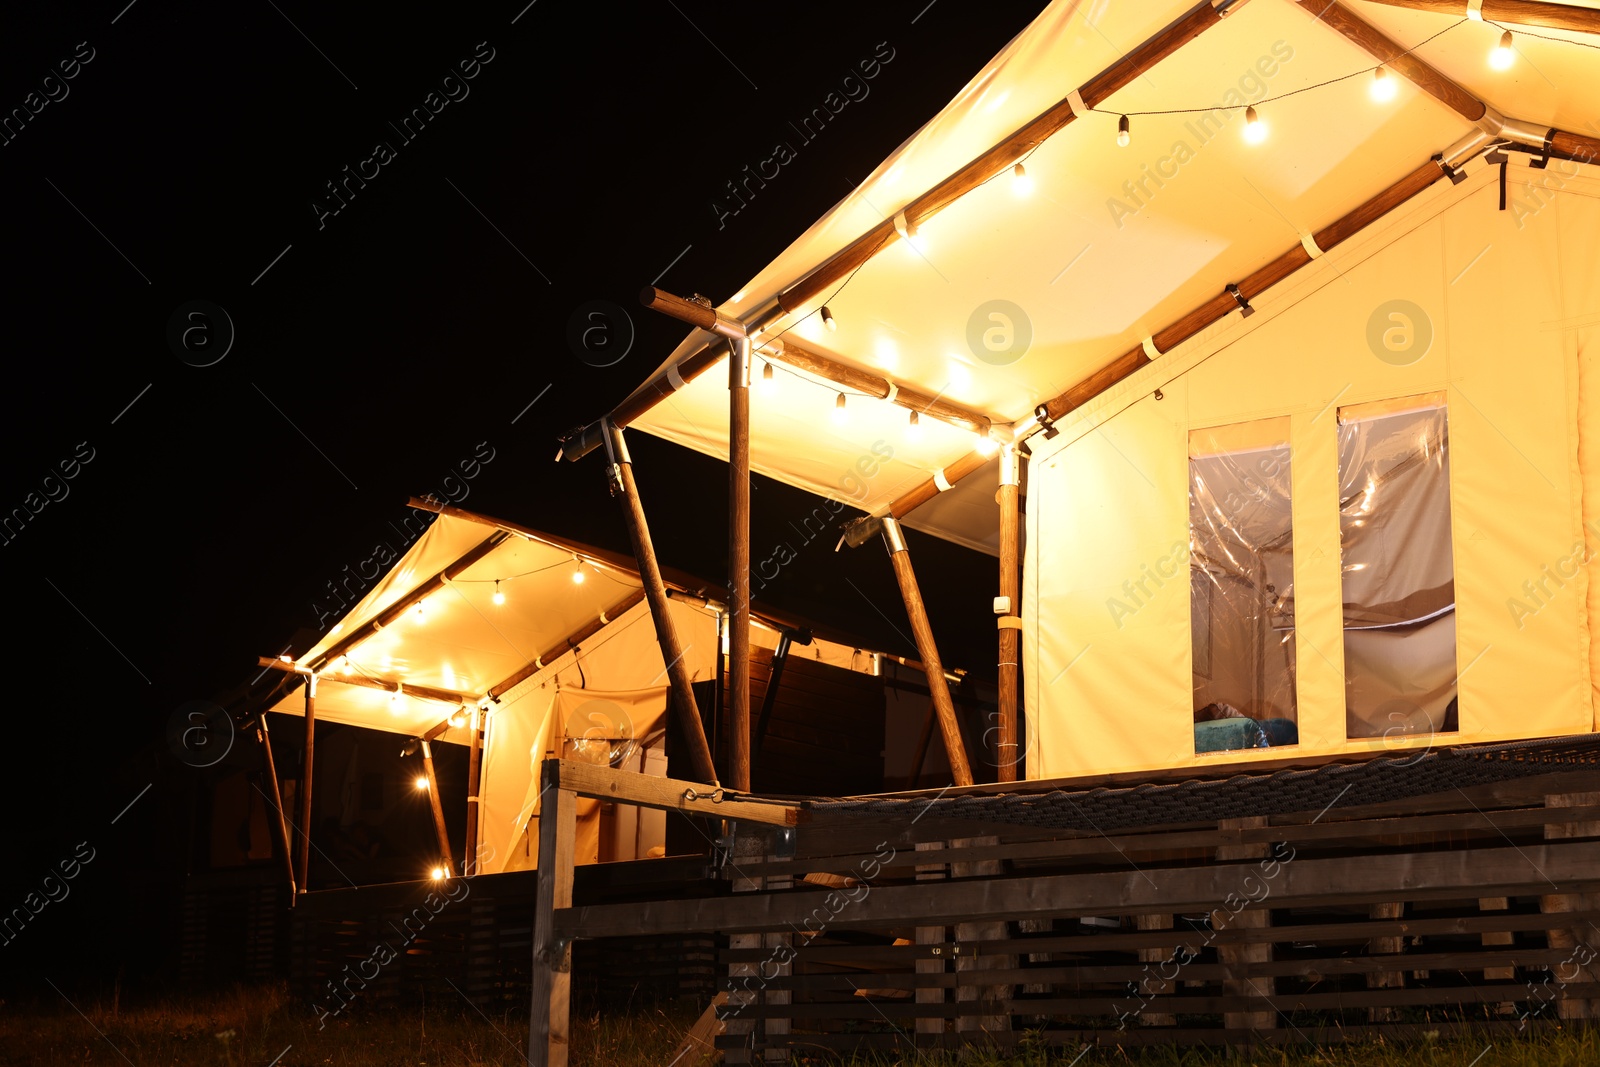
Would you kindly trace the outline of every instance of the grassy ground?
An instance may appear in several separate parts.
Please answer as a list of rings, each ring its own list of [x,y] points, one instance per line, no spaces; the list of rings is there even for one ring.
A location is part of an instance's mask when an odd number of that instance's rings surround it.
[[[160,1006],[118,1007],[79,999],[75,1008],[62,1000],[25,1005],[0,1002],[0,1064],[41,1066],[98,1064],[140,1067],[381,1067],[511,1067],[525,1063],[526,1015],[485,1016],[460,1010],[459,1001],[398,1016],[376,1014],[329,1020],[323,1029],[311,1011],[277,990],[238,990],[203,999],[169,999]],[[1120,1064],[1130,1067],[1204,1067],[1245,1062],[1278,1067],[1593,1067],[1600,1064],[1600,1030],[1592,1029],[1513,1039],[1504,1037],[1398,1045],[1337,1046],[1324,1049],[1263,1050],[1243,1060],[1218,1052],[1153,1049],[1137,1055],[1110,1048],[1090,1051],[1074,1062],[1079,1067]],[[688,1006],[609,1017],[575,1017],[572,1067],[664,1067],[698,1011]],[[1008,1060],[977,1054],[961,1061],[964,1067],[1067,1067],[1078,1050],[1020,1052]],[[928,1067],[946,1061],[924,1056],[912,1059],[857,1058],[850,1067]]]

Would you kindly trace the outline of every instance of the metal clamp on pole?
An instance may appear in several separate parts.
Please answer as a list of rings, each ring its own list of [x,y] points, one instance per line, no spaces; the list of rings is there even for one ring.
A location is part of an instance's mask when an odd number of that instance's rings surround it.
[[[620,464],[631,462],[622,430],[607,418],[602,421],[603,436],[608,458],[608,483],[610,495],[614,497],[625,492],[625,487]]]

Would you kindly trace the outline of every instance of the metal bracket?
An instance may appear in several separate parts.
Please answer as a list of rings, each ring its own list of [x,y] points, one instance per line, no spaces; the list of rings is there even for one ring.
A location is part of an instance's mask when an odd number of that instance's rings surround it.
[[[1227,292],[1231,295],[1241,310],[1242,316],[1246,318],[1253,314],[1254,310],[1236,283],[1228,283],[1225,288]]]

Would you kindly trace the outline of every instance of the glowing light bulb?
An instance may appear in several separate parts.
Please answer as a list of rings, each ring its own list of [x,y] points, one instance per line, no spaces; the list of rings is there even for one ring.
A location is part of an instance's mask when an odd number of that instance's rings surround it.
[[[1248,143],[1258,144],[1265,140],[1267,133],[1267,127],[1259,118],[1254,107],[1246,107],[1246,124],[1243,131],[1243,137]]]
[[[764,363],[762,373],[760,385],[761,392],[765,395],[773,395],[776,391],[775,371],[771,361]]]
[[[585,579],[585,575],[581,569],[574,570],[572,577],[572,582],[576,585],[580,585],[584,583]]]
[[[837,328],[837,324],[832,313],[828,306],[824,305],[820,311],[820,317],[825,327],[831,332],[836,332]]]
[[[494,604],[502,606],[505,602],[505,595],[500,587],[500,580],[495,580],[495,587],[492,599]]]
[[[338,662],[338,666],[341,674],[347,676],[353,673],[353,669],[349,661],[348,656],[341,656]]]
[[[1022,163],[1018,162],[1013,169],[1012,190],[1015,195],[1022,197],[1030,195],[1033,189],[1033,180],[1027,173]]]
[[[428,779],[424,775],[420,775],[415,778],[414,782],[415,788],[419,791],[426,791],[428,787]]]
[[[1123,115],[1119,117],[1118,125],[1117,144],[1121,147],[1127,147],[1131,141],[1130,123],[1128,115]]]
[[[921,439],[922,433],[920,423],[919,412],[912,410],[909,414],[908,424],[905,436],[908,441],[917,441]]]
[[[467,721],[467,713],[464,706],[457,709],[449,718],[449,722],[452,727],[459,728],[465,726]]]
[[[1369,89],[1371,97],[1375,102],[1387,102],[1393,100],[1397,92],[1396,80],[1389,75],[1385,67],[1379,66],[1374,71],[1374,80]]]
[[[842,392],[837,395],[833,415],[833,420],[836,425],[844,425],[848,420],[848,414],[846,408],[846,397]]]
[[[447,876],[447,870],[442,866],[437,866],[431,870],[431,876],[434,881],[443,881]]]
[[[976,450],[982,455],[987,456],[991,456],[997,452],[999,448],[999,443],[986,436],[978,436],[975,446]]]
[[[1503,33],[1497,46],[1489,54],[1489,65],[1496,70],[1507,70],[1513,65],[1515,58],[1512,33],[1508,30]]]

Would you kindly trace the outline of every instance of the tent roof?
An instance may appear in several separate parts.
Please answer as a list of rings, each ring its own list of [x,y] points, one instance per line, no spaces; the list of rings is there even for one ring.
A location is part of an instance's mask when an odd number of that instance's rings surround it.
[[[570,651],[569,638],[591,629],[598,640],[612,626],[650,625],[637,570],[627,557],[456,508],[447,508],[347,613],[295,662],[315,666],[351,634],[369,629],[369,635],[324,666],[317,694],[317,717],[414,736],[436,727],[459,706],[477,704],[493,692],[510,693],[507,680],[539,681],[538,662],[555,668]],[[756,644],[772,648],[779,630],[806,627],[814,632],[812,656],[842,665],[870,669],[874,655],[847,634],[757,607],[753,611]],[[395,620],[375,630],[372,623],[395,605],[412,602],[415,590],[497,535],[505,538],[422,600],[422,611],[410,607]],[[673,570],[664,574],[670,590],[687,594],[683,609],[715,611],[717,587]],[[289,691],[275,698],[269,710],[303,715],[304,696]],[[440,735],[446,740],[465,740],[467,731],[451,729]],[[594,688],[608,688],[606,678],[589,679]],[[710,650],[695,650],[696,659],[710,657]],[[496,589],[505,597],[495,604]]]
[[[1012,423],[1077,383],[1472,132],[1475,125],[1396,75],[1397,97],[1383,104],[1369,98],[1374,58],[1292,0],[1252,0],[1125,87],[1025,157],[1032,195],[1017,196],[1007,168],[922,223],[916,242],[895,241],[824,295],[837,329],[826,329],[818,315],[781,318],[758,342],[781,331],[834,358]],[[1057,0],[975,77],[954,100],[719,309],[746,320],[785,289],[1191,9],[1188,0],[1128,4]],[[752,468],[872,512],[972,450],[972,435],[928,418],[911,440],[905,410],[875,399],[849,396],[843,426],[831,419],[839,387],[778,365],[775,395],[752,396]],[[1518,61],[1510,71],[1493,71],[1484,60],[1502,30],[1448,15],[1353,1],[1351,9],[1502,113],[1537,124],[1589,133],[1600,106],[1600,51],[1564,42],[1597,42],[1581,33],[1517,28]],[[713,455],[728,454],[725,376],[709,371],[633,422],[640,428]],[[992,553],[997,522],[992,477],[976,475],[904,521],[959,543]],[[1031,328],[1031,343],[1019,358],[992,354],[972,338],[989,324],[987,304],[1000,299],[1014,305]],[[1138,116],[1137,112],[1257,104],[1270,136],[1260,145],[1244,142],[1242,111]],[[712,336],[697,329],[672,354],[674,364]],[[1117,113],[1131,113],[1132,144],[1116,144]]]

